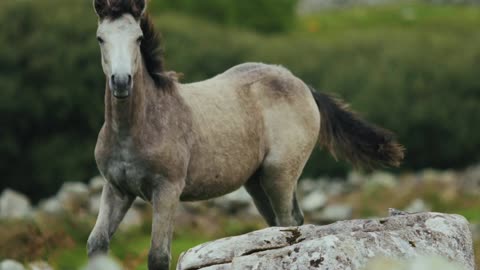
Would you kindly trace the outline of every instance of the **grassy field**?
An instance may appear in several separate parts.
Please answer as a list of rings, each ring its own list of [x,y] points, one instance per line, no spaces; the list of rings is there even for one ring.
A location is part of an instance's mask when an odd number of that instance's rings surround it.
[[[480,8],[457,5],[448,6],[444,5],[410,4],[393,5],[370,7],[355,7],[347,9],[331,10],[301,17],[297,29],[300,31],[311,33],[316,33],[321,35],[344,34],[354,31],[384,30],[393,31],[399,30],[452,33],[460,34],[465,33],[471,33],[473,27],[480,25]]]
[[[0,251],[1,257],[13,258],[26,263],[35,260],[45,260],[58,270],[80,269],[87,261],[85,246],[86,240],[94,222],[94,217],[73,215],[55,218],[50,217],[38,218],[34,221],[24,221],[0,223]],[[348,204],[353,206],[353,218],[366,218],[387,216],[387,208],[405,209],[414,199],[422,199],[432,211],[464,215],[473,224],[480,224],[480,197],[458,189],[454,181],[446,183],[436,182],[425,182],[419,183],[413,176],[403,177],[397,186],[374,186],[366,184],[353,191],[328,198],[330,203]],[[215,208],[209,208],[206,212],[193,215],[187,223],[177,223],[176,231],[172,245],[173,269],[180,254],[193,246],[212,240],[228,236],[238,235],[266,227],[259,215],[252,217],[229,216],[222,214]],[[126,269],[145,270],[150,243],[150,219],[147,214],[146,221],[142,226],[126,231],[118,231],[111,242],[111,255],[116,258]],[[480,240],[478,234],[475,243],[477,263],[480,264]],[[312,223],[307,214],[306,223]]]

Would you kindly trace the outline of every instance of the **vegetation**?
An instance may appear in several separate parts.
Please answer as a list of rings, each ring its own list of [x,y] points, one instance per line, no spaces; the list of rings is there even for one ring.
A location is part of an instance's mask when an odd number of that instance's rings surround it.
[[[217,22],[226,23],[228,27],[187,15],[224,9],[211,7],[218,1],[186,1],[157,1],[151,7],[156,24],[164,36],[168,68],[184,73],[186,82],[204,79],[219,73],[232,66],[247,61],[259,61],[284,65],[301,78],[319,90],[336,93],[350,103],[369,120],[396,132],[408,151],[403,169],[463,167],[480,159],[480,81],[477,74],[480,69],[480,33],[477,28],[480,23],[480,10],[474,7],[413,5],[361,8],[325,12],[298,19],[294,24],[289,16],[265,16],[283,18],[281,23],[271,22],[272,27],[261,28],[262,22],[250,23],[251,11],[220,18]],[[93,153],[97,133],[103,122],[104,79],[100,64],[100,54],[95,39],[96,19],[89,1],[27,0],[23,1],[4,1],[0,3],[0,112],[2,116],[0,138],[0,169],[3,175],[0,190],[7,186],[25,193],[35,200],[53,194],[63,181],[84,181],[97,173]],[[347,167],[344,163],[332,161],[326,153],[318,151],[313,156],[305,172],[307,176],[344,173]],[[235,13],[241,11],[245,1],[225,1],[234,6]],[[265,35],[248,29],[252,28],[277,34]],[[275,6],[279,1],[258,1]],[[174,14],[171,10],[184,11]],[[264,10],[276,10],[270,6]]]
[[[157,11],[170,11],[179,12],[205,19],[227,26],[232,26],[250,29],[267,33],[282,32],[291,28],[295,20],[297,0],[256,0],[255,2],[231,0],[204,0],[200,1],[194,0],[165,0],[161,1],[156,1],[151,3],[151,8]]]
[[[7,258],[12,258],[24,263],[31,262],[35,260],[44,260],[57,270],[66,270],[79,269],[87,264],[86,241],[95,221],[90,217],[81,217],[72,215],[55,217],[49,216],[38,218],[34,221],[18,221],[0,222],[0,257]],[[195,246],[208,241],[228,236],[236,235],[262,228],[263,224],[260,219],[247,222],[239,218],[233,217],[227,218],[219,217],[212,221],[213,225],[222,229],[212,233],[199,232],[193,224],[176,229],[172,245],[172,265],[171,269],[175,269],[176,263],[181,253]],[[120,264],[129,269],[136,269],[140,270],[147,269],[148,252],[150,247],[150,227],[151,219],[146,219],[143,226],[126,231],[118,231],[111,241],[111,255],[119,259]]]
[[[417,175],[402,174],[397,183],[393,185],[377,182],[373,184],[368,181],[348,192],[343,192],[328,198],[329,203],[347,204],[353,207],[353,218],[366,218],[387,216],[387,207],[399,209],[406,209],[415,199],[421,199],[432,211],[439,212],[460,214],[466,217],[471,224],[479,224],[480,219],[478,190],[470,190],[458,184],[456,178],[452,178],[448,181],[435,178],[425,178],[421,181],[420,171]],[[63,270],[80,269],[87,261],[86,251],[85,247],[88,235],[94,223],[94,217],[79,213],[54,217],[50,216],[38,217],[33,221],[22,221],[0,222],[0,257],[15,259],[26,263],[36,260],[45,260],[56,269]],[[190,216],[177,220],[172,247],[172,263],[175,264],[180,254],[188,249],[204,242],[224,237],[242,234],[265,227],[265,223],[261,220],[260,215],[255,216],[227,215],[214,208],[202,208],[204,209]],[[128,269],[142,270],[147,269],[147,261],[150,244],[151,217],[146,217],[142,226],[125,231],[118,230],[111,242],[111,255],[118,259],[120,263]],[[474,232],[476,265],[480,263],[480,240],[476,237],[479,231],[475,228]],[[312,223],[307,214],[306,223]],[[173,264],[171,269],[175,269]]]

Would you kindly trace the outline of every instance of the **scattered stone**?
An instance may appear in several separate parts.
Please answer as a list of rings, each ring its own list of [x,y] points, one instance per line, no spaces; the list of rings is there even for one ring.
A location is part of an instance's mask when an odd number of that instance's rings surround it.
[[[25,270],[25,267],[20,263],[16,261],[8,259],[7,259],[0,262],[0,270]]]
[[[143,218],[142,213],[138,210],[133,207],[129,209],[119,227],[120,230],[125,231],[126,231],[132,228],[140,226],[143,224]]]
[[[65,182],[62,186],[57,195],[57,197],[60,203],[65,210],[72,211],[74,212],[80,209],[87,209],[89,202],[89,191],[88,187],[84,183],[78,182]]]
[[[137,197],[134,201],[133,203],[133,207],[137,208],[142,209],[146,208],[148,205],[148,203],[142,199],[141,199]]]
[[[105,180],[102,176],[96,176],[91,179],[88,186],[90,194],[98,194],[102,192],[103,188],[104,185],[106,181]]]
[[[43,261],[37,261],[39,262],[35,262],[31,263],[28,265],[30,270],[53,270],[53,268],[47,263]]]
[[[371,258],[380,256],[411,261],[418,256],[439,256],[450,262],[454,262],[466,270],[474,270],[474,259],[472,239],[466,219],[460,216],[437,213],[421,213],[394,216],[380,219],[358,220],[343,221],[324,226],[307,225],[299,227],[283,228],[273,227],[238,236],[226,238],[202,244],[182,253],[177,266],[177,270],[197,269],[201,270],[256,269],[344,269],[358,270],[365,268]],[[442,269],[432,267],[418,268],[419,263],[411,263],[417,267],[410,270],[425,269]]]
[[[302,210],[306,212],[313,212],[318,210],[324,207],[326,204],[328,200],[327,195],[326,197],[325,193],[320,190],[316,190],[305,196],[301,202]]]
[[[405,211],[410,213],[427,212],[431,210],[431,208],[421,199],[417,198],[408,205],[405,209]]]
[[[89,213],[94,214],[92,215],[97,215],[99,212],[100,205],[101,199],[101,194],[94,194],[90,196],[89,201]]]
[[[366,185],[367,189],[384,188],[393,188],[397,185],[397,181],[394,175],[390,173],[386,172],[382,172],[381,171],[377,172],[374,172],[374,173],[370,175],[370,179],[367,181]]]
[[[83,270],[122,270],[123,268],[114,260],[113,259],[106,256],[98,256],[90,260],[88,264]]]
[[[401,260],[383,257],[376,258],[370,261],[364,270],[424,270],[432,269],[437,270],[464,270],[460,265],[450,262],[442,257],[436,256],[421,256],[411,260]]]
[[[60,215],[64,213],[64,209],[62,205],[59,200],[55,197],[52,197],[45,200],[44,200],[39,203],[39,208],[40,212],[41,212],[52,215]]]
[[[246,190],[242,186],[242,188],[218,198],[214,199],[213,202],[215,206],[219,207],[229,214],[235,214],[242,210],[246,210],[253,203],[252,199]]]
[[[433,169],[425,169],[421,173],[420,172],[422,181],[429,183],[430,182],[440,182],[441,176],[441,172],[438,171]]]
[[[320,188],[319,187],[318,181],[316,181],[310,178],[304,178],[306,179],[301,179],[298,183],[297,189],[301,195],[306,196],[310,193]]]
[[[24,195],[20,193],[13,190],[6,188],[0,195],[0,219],[17,219],[29,217],[32,213],[32,208],[29,199]]]
[[[352,171],[348,174],[347,179],[347,183],[348,183],[353,186],[357,187],[361,186],[366,182],[365,175],[357,171]]]
[[[462,190],[467,193],[470,194],[479,195],[480,193],[480,164],[478,165],[469,167],[464,173],[461,179]]]
[[[312,219],[313,219],[315,223],[326,224],[324,223],[329,223],[337,221],[350,219],[352,217],[353,209],[350,205],[346,204],[330,204],[332,205],[327,205],[322,211],[316,214],[312,214]]]

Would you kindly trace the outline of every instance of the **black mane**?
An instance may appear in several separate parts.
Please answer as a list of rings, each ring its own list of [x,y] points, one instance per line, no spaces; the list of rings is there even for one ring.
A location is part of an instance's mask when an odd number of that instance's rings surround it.
[[[137,0],[110,0],[108,1],[95,1],[95,9],[101,20],[106,19],[116,19],[120,17],[124,14],[131,14],[136,20],[140,20],[140,24],[144,38],[141,44],[141,52],[148,72],[158,88],[165,89],[172,89],[174,78],[166,73],[164,69],[164,62],[163,51],[161,47],[161,43],[160,34],[155,31],[152,19],[146,14],[142,14],[145,7],[144,5],[139,5]]]

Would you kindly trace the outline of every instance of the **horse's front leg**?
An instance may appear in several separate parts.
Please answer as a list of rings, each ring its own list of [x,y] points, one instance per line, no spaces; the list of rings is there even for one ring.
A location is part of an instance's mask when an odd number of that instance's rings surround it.
[[[108,251],[110,240],[134,200],[134,196],[123,194],[108,183],[104,187],[102,192],[100,208],[96,223],[88,239],[87,246],[87,250],[89,258],[101,254],[106,254]]]
[[[152,193],[152,198],[153,216],[151,249],[150,250],[148,260],[148,266],[149,270],[168,270],[170,265],[171,257],[171,243],[176,209],[179,203],[179,199],[184,186],[184,180],[182,179],[181,181],[173,182],[166,180],[162,180]]]

